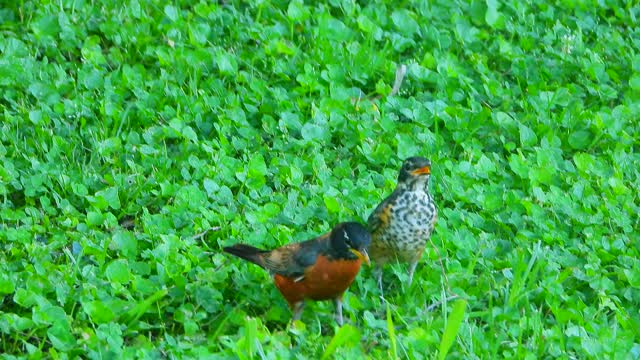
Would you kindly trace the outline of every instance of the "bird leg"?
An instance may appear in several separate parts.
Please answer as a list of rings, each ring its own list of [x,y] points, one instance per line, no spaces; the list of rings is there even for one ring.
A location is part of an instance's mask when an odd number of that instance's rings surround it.
[[[294,304],[293,305],[293,314],[292,321],[300,320],[304,307],[304,301],[300,301]]]
[[[343,324],[342,304],[342,298],[340,297],[334,299],[334,303],[336,308],[336,320],[339,326],[342,326]]]
[[[383,271],[382,266],[378,265],[376,265],[374,272],[378,286],[381,292],[381,295],[383,295],[383,288],[382,279]]]
[[[410,263],[409,273],[408,286],[410,286],[412,282],[413,276],[417,266],[418,262],[418,260],[415,260]]]

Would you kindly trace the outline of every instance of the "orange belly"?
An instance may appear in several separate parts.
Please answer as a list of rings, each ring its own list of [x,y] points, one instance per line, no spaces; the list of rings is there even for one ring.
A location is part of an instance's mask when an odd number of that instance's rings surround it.
[[[286,277],[276,274],[274,280],[276,286],[292,308],[295,303],[305,299],[320,300],[327,300],[341,297],[354,280],[361,266],[361,260],[329,260],[323,256],[319,256],[315,264],[306,271],[303,280],[295,282],[295,278]]]

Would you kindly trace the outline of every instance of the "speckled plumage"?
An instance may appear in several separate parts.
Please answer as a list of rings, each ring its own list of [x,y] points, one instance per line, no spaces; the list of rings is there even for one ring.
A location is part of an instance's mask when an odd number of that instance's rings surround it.
[[[382,290],[382,266],[391,261],[410,262],[408,283],[411,284],[415,268],[423,253],[425,246],[433,231],[437,218],[437,209],[428,188],[430,177],[431,161],[420,157],[413,157],[405,160],[399,174],[397,187],[372,213],[368,220],[368,226],[372,236],[372,242],[369,248],[369,255],[376,265],[378,282]]]

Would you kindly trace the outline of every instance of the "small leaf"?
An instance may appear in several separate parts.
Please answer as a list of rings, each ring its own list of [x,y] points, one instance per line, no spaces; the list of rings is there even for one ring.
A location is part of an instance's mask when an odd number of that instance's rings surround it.
[[[86,220],[88,225],[97,226],[101,225],[104,221],[104,216],[102,213],[98,212],[91,211],[87,213]]]
[[[486,1],[487,5],[487,10],[485,16],[485,20],[490,27],[496,28],[499,20],[500,20],[501,16],[501,15],[498,10],[498,5],[496,1],[497,0],[488,0]]]
[[[188,126],[184,126],[181,130],[181,133],[183,137],[193,142],[197,142],[198,141],[198,137],[196,132],[194,131],[192,127]]]
[[[47,336],[54,348],[55,348],[63,352],[67,352],[73,349],[76,344],[76,340],[72,333],[70,326],[65,322],[56,322],[49,328],[47,332]]]
[[[53,15],[46,15],[35,21],[31,22],[31,27],[34,33],[37,37],[48,36],[53,36],[57,34],[60,30],[60,26],[58,22],[58,18]]]
[[[624,273],[629,283],[633,288],[640,289],[640,261],[636,260],[635,259],[636,265],[633,269],[627,269],[623,270]]]
[[[124,230],[122,231],[118,231],[114,234],[112,239],[116,245],[118,250],[120,250],[125,257],[134,257],[137,253],[137,240],[133,234],[128,231]]]
[[[302,0],[294,0],[289,3],[287,10],[287,15],[289,19],[296,22],[300,22],[305,20],[310,16],[310,12]]]
[[[130,1],[129,6],[131,16],[137,19],[140,19],[142,15],[142,12],[140,4],[138,0],[134,0]]]
[[[29,112],[29,120],[35,125],[37,125],[41,123],[42,121],[43,115],[41,110],[34,110]]]
[[[309,123],[305,123],[301,130],[301,134],[304,140],[311,141],[318,140],[322,139],[325,131],[325,129],[315,124]]]
[[[47,304],[43,304],[45,305],[35,307],[32,316],[32,320],[37,324],[44,324],[48,325],[58,323],[68,323],[67,316],[63,308],[58,306],[54,306]]]
[[[520,133],[520,141],[523,147],[529,147],[535,145],[538,141],[536,134],[528,127],[524,125],[520,125],[519,127]]]
[[[572,132],[569,137],[568,141],[570,146],[575,149],[580,150],[587,148],[592,141],[593,137],[590,131],[586,130],[577,130],[579,131]]]
[[[129,283],[131,275],[129,269],[127,261],[123,259],[119,259],[112,262],[108,265],[105,271],[105,274],[110,281],[117,283]]]
[[[219,51],[216,55],[216,63],[221,74],[225,75],[234,76],[238,73],[238,66],[235,57],[231,54],[225,51]]]
[[[95,196],[97,200],[103,200],[110,207],[115,210],[120,209],[121,205],[119,197],[118,190],[116,187],[110,187],[106,189],[96,192]]]
[[[346,41],[350,39],[354,32],[341,21],[330,16],[331,15],[327,15],[321,17],[318,23],[319,31],[320,34],[330,40],[337,41]]]
[[[304,177],[304,176],[302,172],[299,168],[292,164],[289,168],[290,173],[288,177],[287,178],[287,182],[291,185],[295,186],[299,186],[303,183]]]
[[[398,133],[396,136],[398,142],[397,145],[397,154],[400,159],[405,159],[409,157],[414,156],[417,154],[420,154],[420,150],[415,141],[409,134],[403,133]]]
[[[222,294],[216,289],[212,287],[204,286],[198,286],[195,291],[195,300],[197,304],[203,307],[206,311],[210,313],[214,313],[219,310],[220,304],[221,306],[220,300],[222,300]]]
[[[586,172],[590,172],[593,168],[595,164],[595,161],[592,155],[584,153],[578,153],[574,155],[573,159],[576,166],[580,171]]]
[[[496,167],[493,161],[486,156],[487,155],[482,154],[478,162],[476,167],[478,175],[479,175],[484,178],[489,178],[490,174],[496,171]]]
[[[166,5],[164,8],[164,12],[167,17],[172,21],[176,21],[177,20],[179,15],[178,10],[175,6],[170,5]]]
[[[418,23],[413,19],[411,12],[405,9],[400,9],[402,10],[397,10],[392,13],[391,18],[394,24],[403,35],[407,36],[411,36],[417,32],[419,28]]]
[[[188,27],[190,39],[192,44],[197,46],[201,46],[207,43],[209,35],[211,30],[209,25],[205,23],[198,23]]]
[[[249,162],[249,166],[248,177],[253,178],[264,177],[267,173],[267,167],[264,158],[261,154],[254,154],[251,158]]]
[[[213,198],[214,194],[220,189],[220,187],[217,182],[209,178],[205,178],[203,181],[203,186],[209,198]]]
[[[25,308],[29,308],[35,305],[39,301],[40,296],[33,292],[33,291],[22,288],[18,288],[15,292],[13,297],[13,301],[17,304]]]
[[[96,332],[97,337],[106,342],[107,346],[114,351],[118,351],[114,349],[122,349],[123,343],[121,325],[113,322],[101,324],[97,327]]]
[[[82,302],[82,308],[85,313],[89,316],[94,323],[98,324],[110,322],[115,316],[115,315],[111,308],[105,305],[103,301],[98,300],[96,301]]]
[[[564,107],[568,106],[572,99],[572,95],[571,94],[567,88],[559,88],[554,94],[554,99],[553,97],[554,104]]]
[[[629,81],[629,85],[633,90],[640,91],[640,73],[634,73],[636,74],[632,75]]]
[[[333,196],[327,194],[323,194],[323,199],[328,211],[334,213],[338,213],[340,210],[340,204],[337,199]]]
[[[366,15],[362,14],[360,14],[357,19],[357,22],[359,29],[366,33],[370,33],[374,31],[376,29],[377,25],[369,19]]]
[[[88,194],[88,190],[84,184],[80,183],[72,183],[71,186],[72,190],[74,194],[79,196],[82,197],[86,196]]]
[[[15,290],[15,285],[11,278],[10,278],[9,274],[2,272],[0,272],[0,295],[13,293]]]
[[[267,167],[264,158],[261,154],[254,154],[251,158],[248,165],[247,186],[253,189],[258,189],[265,185],[266,181],[265,175],[267,175]]]

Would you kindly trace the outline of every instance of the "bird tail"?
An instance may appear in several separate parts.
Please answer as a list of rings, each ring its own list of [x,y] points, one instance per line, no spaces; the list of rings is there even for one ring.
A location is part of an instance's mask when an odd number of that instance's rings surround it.
[[[222,248],[224,251],[231,254],[251,262],[260,266],[264,266],[263,265],[261,254],[267,253],[268,252],[252,246],[243,244],[235,244],[235,245]]]

